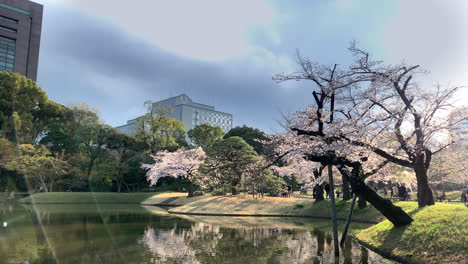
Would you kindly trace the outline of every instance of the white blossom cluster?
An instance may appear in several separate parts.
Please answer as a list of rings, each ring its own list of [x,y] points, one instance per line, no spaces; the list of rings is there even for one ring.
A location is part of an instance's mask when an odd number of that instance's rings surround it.
[[[165,151],[159,152],[155,155],[151,157],[155,160],[155,164],[143,164],[142,168],[148,169],[146,176],[151,185],[155,185],[160,178],[167,177],[174,177],[191,178],[197,172],[199,167],[203,162],[206,156],[206,155],[200,146],[199,148],[188,150],[184,149],[180,149],[174,152],[169,152]]]

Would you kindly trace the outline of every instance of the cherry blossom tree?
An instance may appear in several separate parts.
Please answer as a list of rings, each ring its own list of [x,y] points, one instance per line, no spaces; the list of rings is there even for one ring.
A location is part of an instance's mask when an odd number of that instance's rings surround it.
[[[143,164],[142,168],[148,169],[146,176],[151,185],[155,185],[158,181],[160,179],[164,177],[170,177],[186,179],[191,182],[186,187],[188,192],[188,197],[192,197],[195,190],[199,187],[196,183],[196,175],[199,167],[203,162],[206,155],[200,146],[199,148],[188,150],[184,149],[180,149],[174,152],[161,151],[152,156],[156,163],[154,164]]]
[[[457,92],[463,87],[443,87],[437,83],[434,87],[422,87],[416,77],[426,72],[421,70],[419,65],[407,65],[403,63],[395,65],[386,65],[382,62],[370,59],[370,54],[360,49],[353,43],[349,49],[356,59],[348,72],[352,75],[359,76],[358,80],[365,80],[367,84],[354,87],[346,87],[342,92],[338,102],[342,107],[335,110],[345,119],[352,120],[356,128],[366,130],[367,137],[354,138],[342,133],[339,137],[355,145],[366,147],[388,161],[413,170],[416,176],[418,192],[418,203],[420,207],[434,204],[433,196],[429,184],[427,173],[434,155],[467,136],[456,132],[462,127],[461,120],[468,120],[468,110],[466,106],[457,107],[453,106]]]
[[[317,191],[316,201],[324,200],[322,184],[326,179],[327,174],[322,174],[324,167],[321,163],[313,162],[309,161],[303,158],[305,157],[291,155],[291,156],[287,161],[287,166],[271,166],[271,169],[279,175],[289,177],[298,176],[299,178],[304,184],[302,188],[307,189],[313,189]]]
[[[437,84],[434,88],[421,88],[414,77],[425,72],[417,65],[413,66],[403,64],[393,65],[385,65],[380,61],[372,60],[367,52],[360,50],[353,43],[349,49],[355,58],[353,64],[348,68],[343,70],[336,64],[331,67],[318,64],[298,55],[299,72],[287,74],[278,74],[273,78],[279,82],[293,80],[299,81],[306,80],[312,81],[318,89],[313,91],[315,104],[297,113],[297,122],[290,125],[291,129],[301,135],[323,139],[322,146],[324,150],[334,152],[339,145],[341,156],[356,161],[356,157],[368,160],[371,152],[383,159],[381,164],[390,162],[414,170],[417,181],[419,207],[435,204],[429,186],[427,172],[433,155],[439,152],[463,138],[462,134],[456,133],[462,126],[461,121],[468,119],[468,110],[466,106],[456,107],[452,105],[455,96],[461,87],[444,88]],[[349,155],[343,155],[347,148]],[[382,166],[377,163],[376,169]]]
[[[468,185],[468,165],[466,161],[468,160],[468,145],[464,144],[456,144],[442,151],[434,156],[428,171],[428,176],[431,182],[431,185],[437,188],[443,189],[444,188],[460,188]]]
[[[350,139],[368,138],[378,134],[369,133],[370,129],[365,126],[359,127],[353,118],[335,118],[336,109],[335,104],[335,98],[342,95],[346,88],[359,87],[360,83],[371,82],[370,77],[347,71],[340,70],[337,64],[330,67],[320,65],[298,55],[299,71],[291,74],[278,74],[273,79],[279,82],[293,80],[299,81],[304,80],[312,81],[315,87],[312,93],[314,100],[313,105],[297,112],[290,124],[290,130],[296,134],[273,136],[268,144],[274,144],[278,157],[285,157],[292,155],[302,157],[308,161],[317,162],[323,165],[335,165],[345,179],[349,181],[354,192],[369,202],[395,225],[400,226],[408,224],[413,220],[404,211],[387,200],[382,198],[364,183],[363,179],[366,175],[373,174],[388,162],[384,161],[365,173],[363,163],[367,162],[372,151],[367,146],[356,144],[350,144]],[[370,127],[377,130],[378,127]]]

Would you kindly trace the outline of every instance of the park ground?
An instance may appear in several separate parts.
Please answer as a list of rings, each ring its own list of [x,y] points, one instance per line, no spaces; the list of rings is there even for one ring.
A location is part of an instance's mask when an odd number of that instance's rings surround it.
[[[395,227],[370,205],[364,209],[356,208],[353,212],[353,221],[373,223],[371,227],[367,225],[355,225],[351,231],[357,239],[386,252],[422,263],[465,263],[467,257],[468,247],[468,207],[462,204],[437,203],[433,206],[418,208],[417,202],[396,202],[395,204],[412,216],[414,221],[411,225],[403,227]],[[175,193],[168,192],[164,193],[40,193],[18,200],[23,203],[46,204],[142,204],[149,210],[153,210],[151,205],[165,205],[172,206],[167,212],[196,220],[209,221],[215,221],[211,224],[217,224],[215,218],[206,216],[215,215],[232,216],[235,223],[249,223],[249,218],[239,216],[270,216],[274,217],[285,216],[330,218],[330,200],[315,203],[313,199],[268,197],[257,199],[247,196],[200,196],[187,198],[185,193]],[[337,218],[344,220],[348,214],[350,201],[337,200]],[[458,193],[453,193],[453,201]]]

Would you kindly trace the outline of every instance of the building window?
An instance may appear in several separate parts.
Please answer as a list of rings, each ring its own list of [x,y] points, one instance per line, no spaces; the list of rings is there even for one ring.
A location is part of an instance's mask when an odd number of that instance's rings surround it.
[[[14,67],[15,52],[16,46],[16,40],[4,37],[0,37],[0,71],[5,71],[12,72]]]
[[[15,7],[2,3],[0,3],[0,7],[2,7],[19,13],[27,15],[29,15],[30,17],[31,13],[25,10]]]
[[[0,29],[2,29],[2,30],[14,33],[17,33],[17,30],[9,27],[3,26],[0,25]]]
[[[9,22],[16,24],[18,24],[18,20],[14,19],[4,16],[1,16],[0,14],[0,20],[6,21]]]

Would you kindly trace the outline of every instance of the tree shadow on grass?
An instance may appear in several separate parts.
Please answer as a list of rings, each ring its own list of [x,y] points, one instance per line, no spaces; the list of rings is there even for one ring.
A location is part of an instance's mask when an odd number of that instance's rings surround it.
[[[410,224],[405,226],[398,227],[394,226],[393,225],[391,229],[390,230],[385,236],[383,240],[382,245],[385,245],[380,249],[391,252],[391,251],[399,246],[401,246],[401,239],[403,234],[413,223]],[[408,213],[414,220],[413,216],[425,208],[422,208],[417,207],[415,208],[405,212]],[[404,256],[411,259],[413,256],[412,254],[408,254]]]

